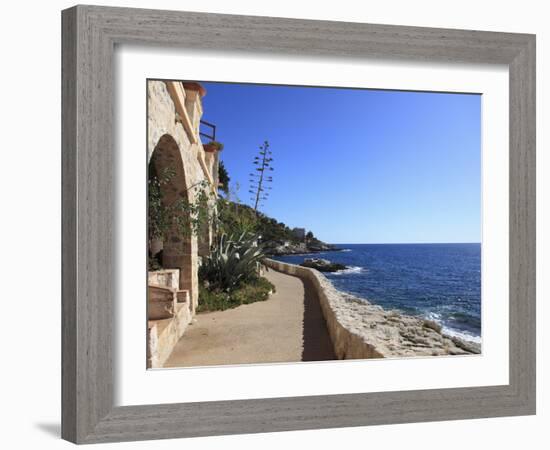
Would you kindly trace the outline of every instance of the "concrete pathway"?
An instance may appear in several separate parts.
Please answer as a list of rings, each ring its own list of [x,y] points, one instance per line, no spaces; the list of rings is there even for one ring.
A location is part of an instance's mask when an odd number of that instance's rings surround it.
[[[335,356],[316,293],[307,281],[269,269],[265,276],[276,286],[276,292],[268,300],[240,306],[231,310],[197,314],[195,323],[190,325],[166,362],[164,367],[180,367],[237,364],[333,360]]]

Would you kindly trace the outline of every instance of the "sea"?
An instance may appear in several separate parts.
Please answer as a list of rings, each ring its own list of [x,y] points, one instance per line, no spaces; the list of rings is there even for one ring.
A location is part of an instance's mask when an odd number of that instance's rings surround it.
[[[303,255],[286,255],[273,258],[284,262],[299,264],[307,258],[321,258],[346,265],[347,269],[333,273],[323,273],[338,289],[365,299],[386,309],[399,311],[406,314],[419,316],[435,321],[441,325],[444,333],[474,342],[481,343],[481,243],[442,244],[335,244],[342,250]]]

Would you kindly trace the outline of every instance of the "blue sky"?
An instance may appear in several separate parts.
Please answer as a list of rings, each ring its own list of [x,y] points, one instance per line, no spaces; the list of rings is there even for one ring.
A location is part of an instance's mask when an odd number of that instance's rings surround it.
[[[241,201],[249,204],[248,181],[253,159],[264,140],[268,140],[273,153],[273,190],[261,211],[292,227],[305,227],[323,241],[335,243],[480,242],[481,226],[481,99],[479,95],[257,85],[247,84],[203,83],[208,92],[204,100],[204,119],[217,125],[217,139],[225,145],[221,157],[228,170],[232,185],[240,184],[238,195]]]

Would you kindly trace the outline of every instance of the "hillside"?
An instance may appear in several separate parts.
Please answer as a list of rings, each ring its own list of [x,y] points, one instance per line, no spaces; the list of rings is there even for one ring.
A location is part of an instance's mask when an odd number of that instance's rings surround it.
[[[315,237],[311,230],[302,238],[296,235],[294,231],[284,223],[279,221],[260,212],[256,213],[250,206],[226,200],[221,200],[218,205],[218,212],[221,225],[224,231],[229,232],[236,230],[253,232],[260,235],[260,241],[267,250],[267,253],[274,255],[304,253],[313,253],[322,251],[339,250],[335,246],[325,243]]]

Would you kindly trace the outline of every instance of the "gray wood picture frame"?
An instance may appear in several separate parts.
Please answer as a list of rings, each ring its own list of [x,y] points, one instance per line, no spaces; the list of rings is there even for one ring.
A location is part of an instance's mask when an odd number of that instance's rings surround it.
[[[272,18],[88,6],[78,6],[62,11],[62,319],[62,438],[78,443],[88,443],[280,431],[535,414],[535,35]],[[497,386],[247,400],[114,407],[112,356],[115,266],[113,261],[114,173],[113,55],[116,44],[128,43],[197,49],[356,58],[372,57],[429,61],[443,61],[508,65],[509,71],[510,268],[509,291],[509,384]]]

